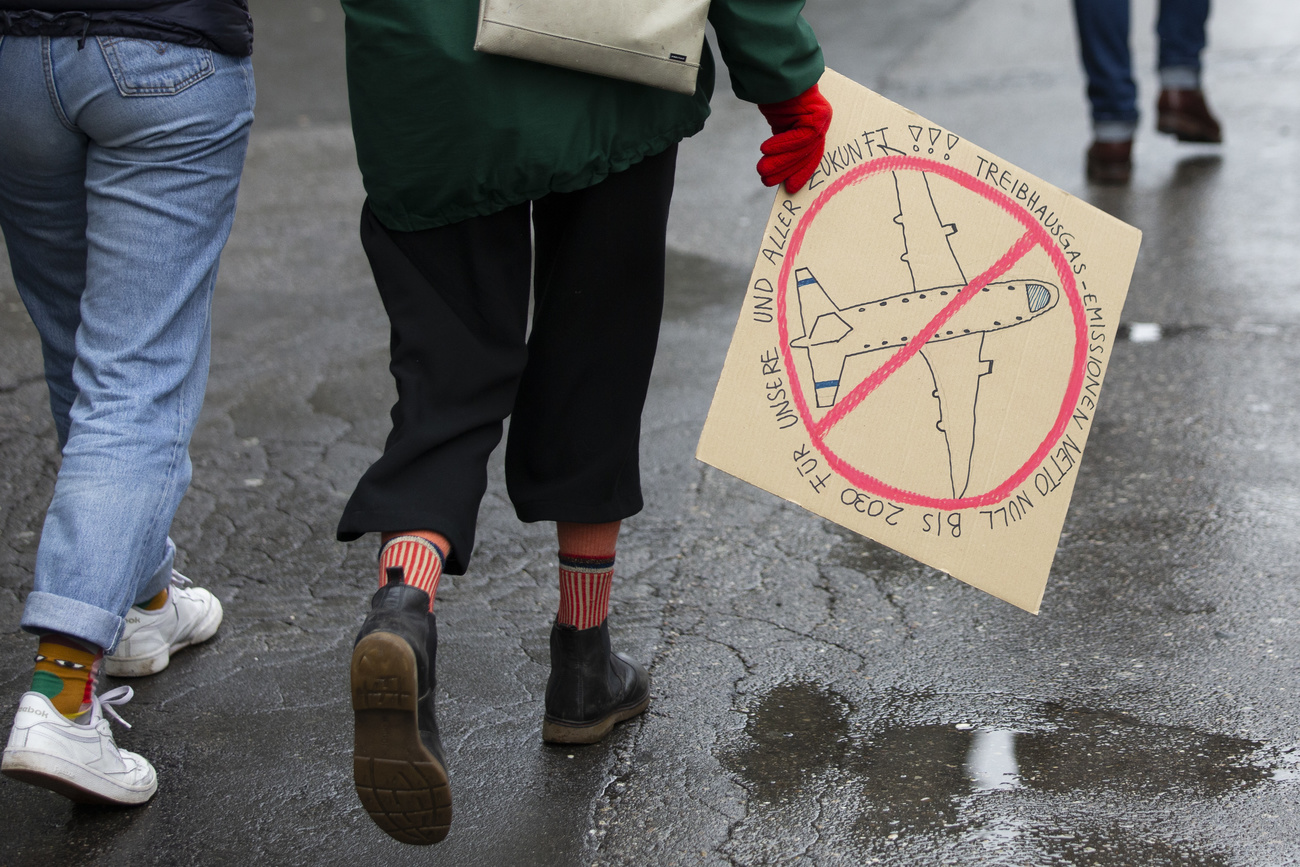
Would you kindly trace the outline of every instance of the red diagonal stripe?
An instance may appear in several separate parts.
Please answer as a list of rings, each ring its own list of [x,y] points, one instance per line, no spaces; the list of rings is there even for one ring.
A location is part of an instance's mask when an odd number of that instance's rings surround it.
[[[1035,242],[1027,232],[1001,257],[988,269],[966,285],[927,325],[916,337],[905,344],[883,365],[860,383],[830,411],[811,427],[817,437],[824,437],[830,429],[852,411],[890,376],[916,355],[927,344],[928,336],[940,331],[943,325],[986,286],[1006,273],[1035,246]]]

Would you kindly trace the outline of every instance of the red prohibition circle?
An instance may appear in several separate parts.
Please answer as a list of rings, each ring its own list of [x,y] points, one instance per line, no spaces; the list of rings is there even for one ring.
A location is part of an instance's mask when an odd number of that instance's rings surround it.
[[[1071,267],[1046,228],[1004,193],[951,166],[923,158],[903,155],[880,158],[855,168],[833,182],[813,203],[792,232],[778,277],[777,303],[779,346],[790,377],[791,393],[804,425],[816,449],[839,475],[864,492],[905,504],[950,511],[988,505],[1002,501],[1013,493],[1043,460],[1064,433],[1082,389],[1087,350],[1085,314]],[[895,487],[852,466],[833,452],[824,440],[834,425],[813,424],[789,343],[787,300],[790,275],[806,234],[818,214],[835,195],[875,174],[902,170],[928,172],[951,181],[992,203],[1017,221],[1026,232],[997,264],[975,279],[936,317],[936,322],[948,318],[983,285],[996,279],[1036,246],[1046,251],[1056,270],[1073,315],[1075,335],[1074,359],[1061,407],[1049,433],[1024,464],[1004,482],[986,493],[962,498],[933,497]],[[849,413],[876,386],[919,352],[925,342],[913,340],[903,346],[863,384],[876,380],[855,402],[840,409],[838,419]]]

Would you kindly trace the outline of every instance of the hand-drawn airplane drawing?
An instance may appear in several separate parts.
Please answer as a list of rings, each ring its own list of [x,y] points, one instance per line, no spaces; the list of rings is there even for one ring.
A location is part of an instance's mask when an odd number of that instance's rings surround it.
[[[804,334],[790,340],[790,347],[807,351],[811,363],[817,408],[833,407],[838,399],[844,367],[848,357],[903,346],[920,335],[929,323],[968,283],[949,241],[957,225],[944,223],[935,206],[926,173],[916,171],[893,171],[899,206],[894,222],[902,229],[905,251],[900,258],[910,267],[912,291],[880,297],[881,291],[865,287],[857,294],[873,299],[839,308],[806,266],[794,272]],[[992,282],[948,319],[919,352],[929,367],[939,405],[937,428],[946,438],[954,499],[963,497],[969,484],[980,378],[992,372],[993,362],[981,356],[985,334],[1025,324],[1054,308],[1061,290],[1048,280],[1035,278]]]

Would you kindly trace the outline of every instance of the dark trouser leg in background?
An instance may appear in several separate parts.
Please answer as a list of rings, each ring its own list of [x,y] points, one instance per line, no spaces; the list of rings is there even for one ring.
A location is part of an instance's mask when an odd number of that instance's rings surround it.
[[[1093,139],[1086,156],[1086,174],[1089,181],[1105,184],[1127,184],[1132,171],[1132,142],[1139,118],[1136,85],[1133,78],[1129,40],[1130,28],[1130,0],[1075,0],[1074,5],[1081,56],[1087,77],[1087,94],[1091,108]]]
[[[1161,92],[1157,102],[1157,130],[1175,136],[1181,141],[1209,143],[1222,142],[1221,127],[1207,105],[1201,85],[1201,54],[1206,44],[1206,24],[1209,13],[1209,0],[1162,0],[1157,25],[1159,44],[1158,66],[1161,84]]]

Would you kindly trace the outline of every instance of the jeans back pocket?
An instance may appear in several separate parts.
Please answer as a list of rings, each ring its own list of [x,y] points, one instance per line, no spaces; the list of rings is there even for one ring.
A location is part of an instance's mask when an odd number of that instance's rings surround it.
[[[96,37],[120,95],[125,97],[140,96],[163,96],[177,94],[214,73],[215,69],[211,50],[164,42],[118,37]]]

